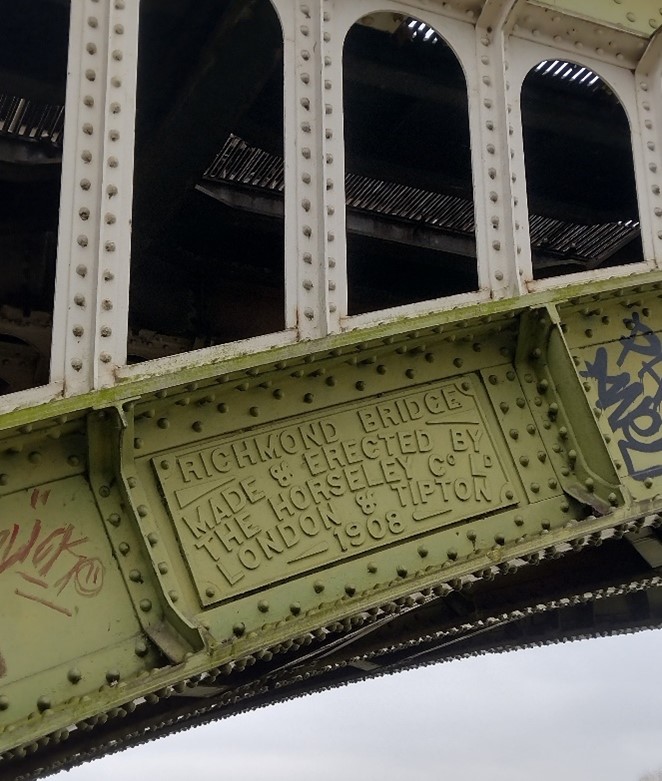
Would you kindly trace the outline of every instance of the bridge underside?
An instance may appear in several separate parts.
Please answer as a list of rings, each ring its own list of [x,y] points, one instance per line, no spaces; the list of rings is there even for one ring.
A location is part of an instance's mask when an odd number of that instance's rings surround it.
[[[570,61],[541,59],[522,79],[521,141],[506,115],[505,8],[524,10],[553,29],[550,8],[572,12],[567,27],[618,41],[610,66],[634,90],[631,70],[661,20],[615,10],[603,25],[572,0],[472,4],[467,69],[434,29],[402,14],[372,14],[350,24],[344,48],[326,51],[340,27],[316,6],[316,30],[305,3],[280,20],[268,1],[142,0],[138,35],[136,3],[108,2],[97,16],[60,0],[7,8],[0,45],[0,394],[30,390],[9,400],[0,421],[0,781],[27,781],[166,733],[323,687],[461,656],[661,626],[662,620],[662,272],[654,271],[652,216],[662,219],[649,98],[640,98],[643,123],[592,70]],[[92,38],[68,50],[80,73],[80,131],[69,148],[77,173],[62,171],[68,10]],[[539,280],[580,271],[601,277],[555,289]],[[635,163],[649,175],[654,208],[637,189]],[[135,150],[132,82],[134,45],[139,54]],[[102,54],[111,34],[128,42]],[[53,311],[65,325],[52,338]],[[318,78],[333,63],[334,80]]]
[[[395,325],[330,338],[312,354],[302,344],[239,360],[230,372],[202,366],[172,385],[167,378],[136,381],[124,388],[17,412],[0,445],[0,592],[11,629],[0,642],[0,778],[30,778],[118,747],[306,690],[467,654],[657,626],[662,618],[658,412],[660,344],[659,281],[628,289],[604,284],[561,305],[539,293],[517,310],[503,303],[457,322],[452,313],[422,316],[405,331]]]

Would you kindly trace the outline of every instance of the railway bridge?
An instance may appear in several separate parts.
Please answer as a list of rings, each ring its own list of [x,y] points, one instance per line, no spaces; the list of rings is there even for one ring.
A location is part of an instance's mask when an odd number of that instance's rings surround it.
[[[3,0],[0,59],[0,779],[33,779],[159,735],[319,688],[460,655],[659,626],[662,621],[662,135],[662,7],[645,0]]]

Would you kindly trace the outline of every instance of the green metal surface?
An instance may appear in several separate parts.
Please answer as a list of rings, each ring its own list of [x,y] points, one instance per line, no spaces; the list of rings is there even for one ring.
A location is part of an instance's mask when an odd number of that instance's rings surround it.
[[[648,0],[535,0],[535,4],[554,9],[602,24],[629,31],[647,38],[662,25],[662,12],[659,5]]]
[[[603,286],[561,305],[538,296],[533,306],[449,321],[449,314],[424,318],[398,333],[376,333],[290,357],[262,355],[213,368],[197,380],[139,392],[127,385],[123,401],[102,398],[64,417],[54,404],[52,415],[5,430],[0,449],[0,593],[4,631],[0,640],[0,747],[8,760],[67,739],[73,724],[80,730],[128,713],[182,682],[247,658],[267,658],[272,649],[390,602],[433,589],[519,558],[530,561],[561,544],[575,544],[660,510],[660,348],[659,281],[631,290]]]

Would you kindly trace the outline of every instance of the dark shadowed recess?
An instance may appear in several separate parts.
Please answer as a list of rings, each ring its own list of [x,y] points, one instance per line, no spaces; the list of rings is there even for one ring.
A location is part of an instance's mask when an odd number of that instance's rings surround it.
[[[350,315],[475,290],[478,286],[475,241],[467,91],[464,73],[455,55],[439,33],[418,20],[380,12],[354,25],[346,38],[344,56],[344,107],[347,175],[349,310]]]
[[[3,3],[0,30],[0,205],[0,265],[0,394],[27,389],[48,382],[57,240],[69,18],[69,3],[65,0],[24,0],[19,3]]]
[[[627,115],[617,96],[599,76],[584,66],[559,60],[542,62],[528,74],[523,85],[521,101],[534,277],[541,278],[643,261],[630,130]]]
[[[280,23],[269,0],[145,0],[141,3],[136,140],[129,360],[137,361],[282,330],[284,326],[284,236],[282,211],[261,213],[254,202],[260,187],[252,183],[250,159],[241,164],[250,181],[220,184],[217,193],[201,188],[218,155],[234,136],[282,160],[283,151],[282,35]]]

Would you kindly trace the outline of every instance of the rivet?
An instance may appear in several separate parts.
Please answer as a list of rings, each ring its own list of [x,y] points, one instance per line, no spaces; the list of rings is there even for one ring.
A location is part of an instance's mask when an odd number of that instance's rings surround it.
[[[138,639],[135,644],[134,649],[135,654],[139,657],[143,657],[147,655],[149,650],[147,643],[142,639]]]
[[[235,636],[240,637],[244,635],[246,628],[244,623],[243,622],[239,622],[233,626],[233,630],[232,630],[235,635]]]
[[[42,712],[51,708],[51,701],[49,697],[43,695],[38,698],[37,702],[37,706],[40,712]]]
[[[150,612],[152,608],[152,604],[151,600],[147,599],[144,599],[140,601],[139,605],[140,609],[144,612]]]
[[[81,680],[82,676],[80,670],[76,668],[73,668],[68,671],[67,676],[68,680],[73,684],[77,684]]]
[[[120,673],[117,669],[112,669],[106,672],[106,679],[109,684],[113,684],[117,683],[120,679]]]
[[[137,510],[139,517],[143,518],[147,517],[148,513],[148,508],[144,505],[138,505]]]

